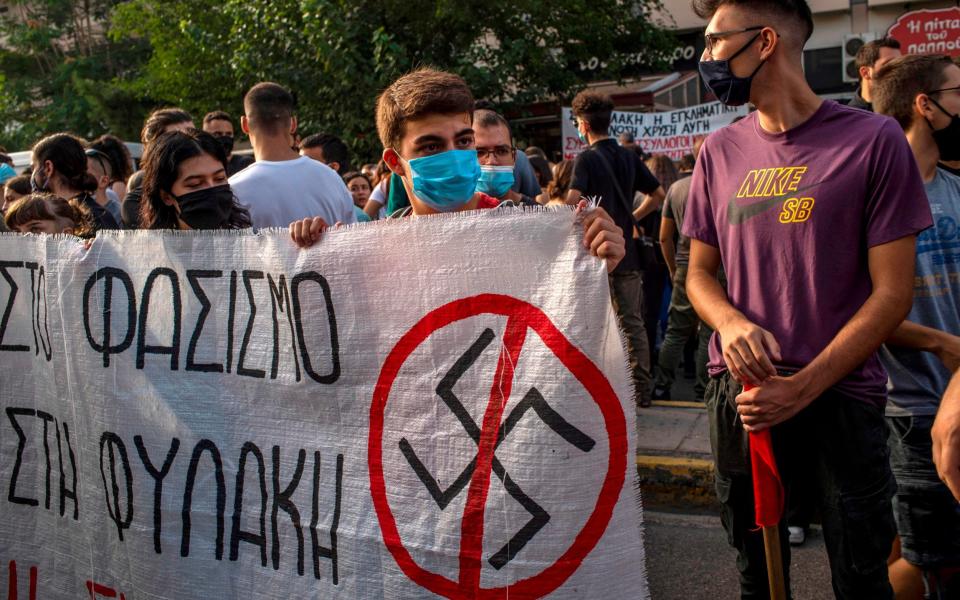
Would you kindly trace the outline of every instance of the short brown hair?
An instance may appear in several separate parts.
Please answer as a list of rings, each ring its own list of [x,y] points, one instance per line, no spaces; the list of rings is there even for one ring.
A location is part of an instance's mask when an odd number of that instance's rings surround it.
[[[243,101],[245,114],[250,129],[259,131],[266,135],[277,135],[283,131],[296,112],[296,101],[293,95],[285,88],[277,83],[269,82],[260,82],[252,87],[246,94]]]
[[[607,94],[585,90],[577,94],[572,102],[572,112],[575,117],[585,120],[589,125],[592,132],[599,134],[606,134],[609,128],[614,106],[612,99]]]
[[[89,208],[77,199],[66,200],[49,193],[33,193],[16,200],[7,210],[4,215],[5,224],[11,230],[15,231],[18,227],[37,220],[46,220],[55,221],[59,218],[71,221],[74,225],[74,235],[81,237],[91,237],[94,233],[93,220]]]
[[[163,108],[154,111],[150,114],[144,123],[141,133],[141,142],[146,145],[163,133],[168,126],[180,123],[193,122],[192,116],[184,110],[179,108]]]
[[[451,115],[466,113],[472,116],[474,105],[474,98],[467,84],[460,76],[428,67],[424,67],[400,77],[381,93],[377,101],[376,112],[376,121],[378,133],[384,148],[397,148],[405,132],[405,121],[421,118],[431,114],[447,114]]]
[[[216,110],[206,114],[203,119],[203,124],[207,124],[213,121],[220,120],[230,122],[232,126],[232,119],[230,115],[224,111],[220,110]]]
[[[803,36],[803,42],[809,40],[814,28],[814,24],[811,9],[805,0],[693,0],[692,5],[694,12],[700,17],[706,20],[710,19],[722,5],[732,5],[742,7],[746,9],[786,18],[799,26],[799,30]]]
[[[873,105],[876,112],[895,118],[905,131],[910,127],[915,116],[914,103],[917,95],[935,90],[943,86],[946,80],[945,69],[954,64],[948,56],[940,55],[905,55],[892,60],[881,68],[875,76],[871,88]]]
[[[865,43],[857,52],[856,57],[856,65],[858,69],[862,67],[873,67],[879,58],[881,48],[887,48],[901,50],[901,43],[892,37],[884,37],[879,39]]]

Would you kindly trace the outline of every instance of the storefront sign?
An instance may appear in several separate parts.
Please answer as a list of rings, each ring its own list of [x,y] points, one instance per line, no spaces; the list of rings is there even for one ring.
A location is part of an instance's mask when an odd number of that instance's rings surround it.
[[[900,16],[888,31],[888,35],[901,42],[903,54],[946,54],[952,57],[960,57],[960,6],[942,9],[924,9],[912,11]]]

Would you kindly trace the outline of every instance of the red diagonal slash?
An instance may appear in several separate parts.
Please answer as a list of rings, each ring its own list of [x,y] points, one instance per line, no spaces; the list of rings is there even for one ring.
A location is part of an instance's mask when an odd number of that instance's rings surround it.
[[[483,520],[495,447],[503,411],[510,397],[514,372],[526,335],[526,325],[516,318],[508,318],[504,335],[504,344],[501,350],[490,394],[490,399],[483,418],[475,472],[470,482],[465,508],[461,522],[461,541],[459,559],[460,569],[459,588],[465,597],[474,597],[480,587],[483,533]]]
[[[115,589],[102,584],[96,583],[91,580],[86,580],[86,587],[90,595],[90,600],[96,600],[97,594],[106,598],[117,598],[118,594]],[[119,593],[119,600],[125,600],[124,593]]]

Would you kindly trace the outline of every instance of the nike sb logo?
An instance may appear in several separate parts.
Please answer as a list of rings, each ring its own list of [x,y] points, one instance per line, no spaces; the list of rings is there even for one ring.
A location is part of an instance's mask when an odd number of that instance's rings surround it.
[[[817,186],[822,182],[800,188],[800,183],[807,170],[807,166],[792,166],[790,167],[774,167],[750,170],[745,177],[736,195],[728,204],[728,220],[731,225],[738,225],[775,207],[782,202],[781,211],[778,220],[782,223],[798,223],[807,221],[811,217],[815,201],[813,197],[798,195]],[[761,197],[763,199],[752,202],[744,203],[741,199]]]

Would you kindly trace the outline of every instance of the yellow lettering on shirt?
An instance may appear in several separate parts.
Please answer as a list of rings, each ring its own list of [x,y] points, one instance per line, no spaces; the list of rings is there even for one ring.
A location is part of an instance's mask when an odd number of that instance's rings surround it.
[[[810,218],[815,202],[814,198],[810,197],[805,197],[801,198],[790,198],[783,203],[782,210],[779,216],[779,222],[784,224],[805,222]]]
[[[737,193],[737,198],[767,197],[782,196],[797,190],[803,176],[807,170],[807,166],[793,166],[789,167],[773,167],[750,170],[746,175]]]

